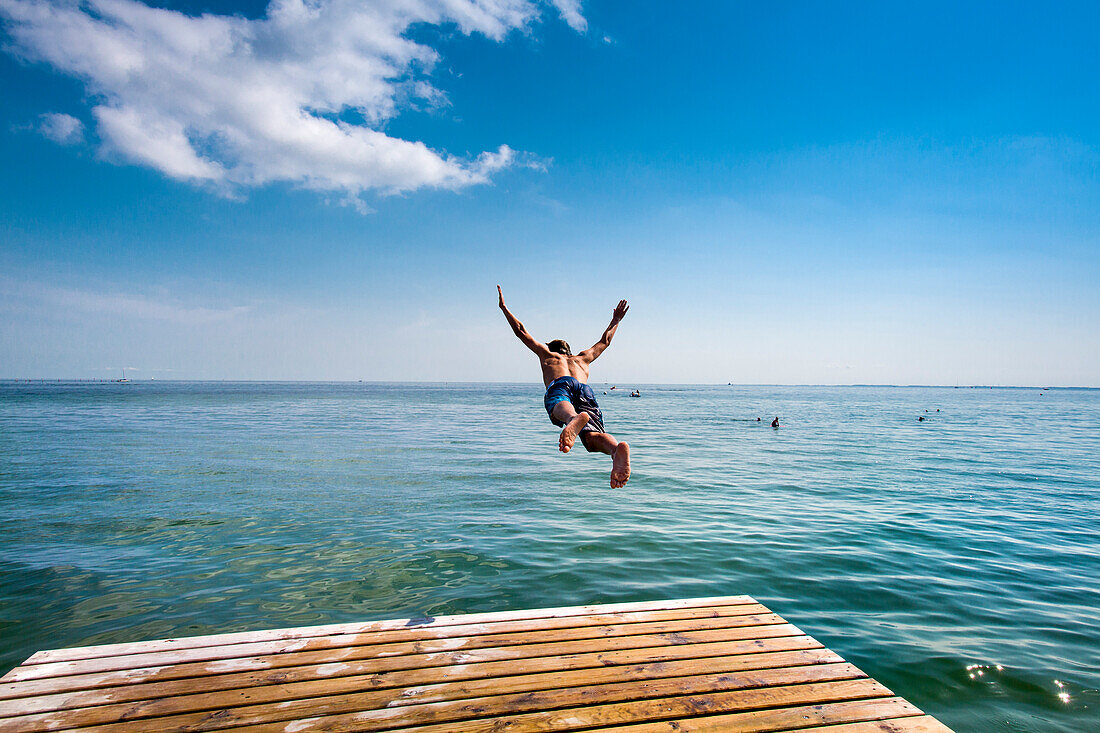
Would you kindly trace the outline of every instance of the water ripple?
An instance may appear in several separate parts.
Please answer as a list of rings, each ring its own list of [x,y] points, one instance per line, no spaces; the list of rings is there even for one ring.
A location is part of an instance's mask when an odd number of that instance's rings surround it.
[[[704,595],[750,593],[889,686],[960,731],[1100,731],[1100,547],[1095,522],[1100,505],[1100,391],[1014,390],[642,386],[642,400],[597,388],[610,430],[631,441],[636,471],[625,493],[609,490],[605,456],[559,455],[535,385],[191,384],[0,384],[0,671],[42,648],[302,624]],[[471,405],[486,419],[470,421]],[[767,426],[778,413],[782,429]]]

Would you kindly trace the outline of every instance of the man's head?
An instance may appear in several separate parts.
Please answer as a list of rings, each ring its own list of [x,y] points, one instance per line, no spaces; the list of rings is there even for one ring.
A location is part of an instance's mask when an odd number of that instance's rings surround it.
[[[569,344],[565,341],[560,339],[556,339],[547,344],[548,349],[552,352],[570,356],[572,355]]]

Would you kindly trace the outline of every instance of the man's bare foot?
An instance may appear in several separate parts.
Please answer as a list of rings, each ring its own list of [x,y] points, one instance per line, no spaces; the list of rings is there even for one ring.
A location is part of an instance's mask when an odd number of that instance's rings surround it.
[[[622,488],[628,481],[630,473],[629,445],[624,442],[619,442],[613,454],[613,468],[610,477],[610,486],[613,488]]]
[[[559,448],[561,452],[568,453],[573,446],[580,432],[588,422],[590,418],[589,414],[585,412],[580,412],[569,421],[562,430],[559,439]]]

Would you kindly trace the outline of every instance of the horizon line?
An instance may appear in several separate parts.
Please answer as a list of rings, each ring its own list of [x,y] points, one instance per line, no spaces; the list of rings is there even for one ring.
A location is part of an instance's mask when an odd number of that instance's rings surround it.
[[[1041,391],[1054,389],[1077,390],[1100,390],[1100,386],[1070,385],[955,384],[843,383],[746,383],[676,382],[623,382],[638,386],[790,387],[858,387],[933,388],[956,389],[1036,389]],[[394,380],[344,379],[323,380],[311,379],[265,379],[225,378],[162,379],[137,377],[127,379],[127,383],[142,382],[185,383],[296,384],[408,384],[431,385],[493,384],[512,385],[538,384],[537,381],[450,380]],[[0,377],[0,383],[63,383],[67,382],[113,384],[121,383],[118,379],[103,377],[67,377],[61,378],[29,377]],[[618,382],[603,381],[593,381],[588,384],[618,385]]]

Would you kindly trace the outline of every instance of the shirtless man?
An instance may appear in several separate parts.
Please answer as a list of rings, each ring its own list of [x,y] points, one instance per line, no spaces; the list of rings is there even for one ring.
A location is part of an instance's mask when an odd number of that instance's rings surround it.
[[[601,413],[592,390],[587,383],[590,365],[610,344],[618,325],[628,310],[627,301],[621,300],[614,310],[610,324],[601,337],[593,346],[573,356],[569,346],[564,340],[555,340],[546,344],[536,341],[505,305],[501,289],[498,284],[499,305],[514,333],[540,360],[546,391],[543,403],[553,424],[562,428],[559,439],[559,448],[564,454],[570,451],[578,437],[589,452],[600,452],[610,455],[614,461],[609,481],[612,488],[622,488],[630,477],[629,446],[604,431]]]

